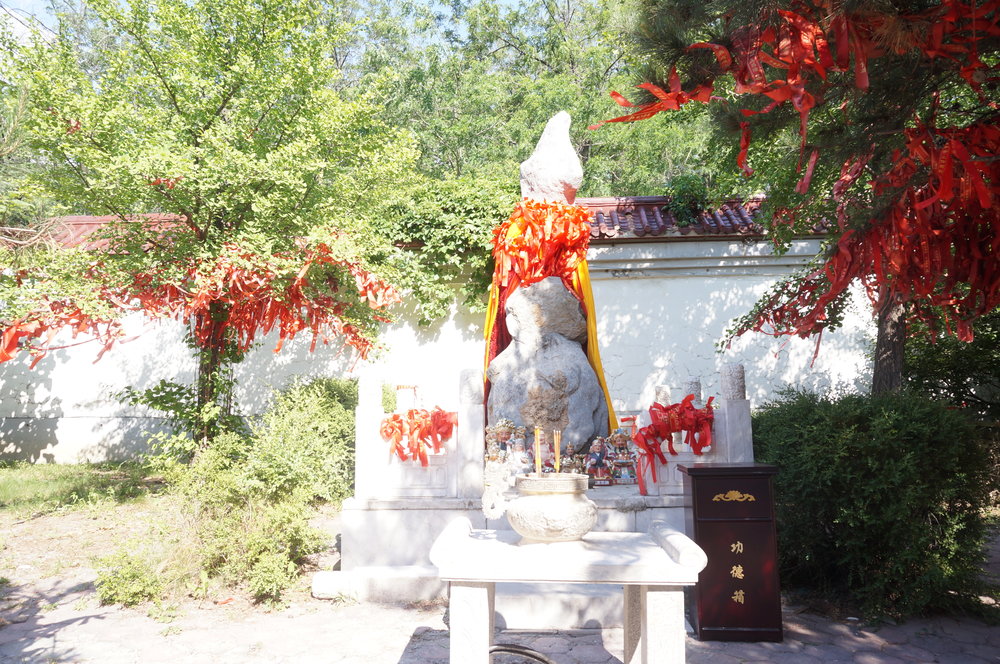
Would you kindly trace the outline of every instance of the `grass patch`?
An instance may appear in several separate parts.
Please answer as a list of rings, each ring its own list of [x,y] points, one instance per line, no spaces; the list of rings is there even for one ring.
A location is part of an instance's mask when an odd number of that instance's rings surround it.
[[[133,501],[159,489],[162,483],[156,478],[149,476],[148,470],[144,465],[136,463],[65,465],[59,464],[33,464],[19,462],[0,465],[0,509],[11,511],[15,513],[37,515],[72,506],[92,505],[102,501],[125,502]]]

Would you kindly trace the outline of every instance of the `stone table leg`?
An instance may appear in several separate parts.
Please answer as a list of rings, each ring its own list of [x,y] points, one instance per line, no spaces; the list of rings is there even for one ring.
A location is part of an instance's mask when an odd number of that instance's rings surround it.
[[[646,594],[646,586],[624,585],[624,632],[623,637],[624,645],[623,664],[641,664],[642,659],[642,633],[644,621]]]
[[[683,664],[685,660],[684,604],[682,587],[668,586],[624,586],[624,655],[623,660],[625,664]]]
[[[494,609],[495,587],[494,583],[470,583],[451,581],[449,609],[450,633],[450,664],[489,664],[489,647],[493,644],[494,628]]]
[[[685,660],[686,637],[684,615],[684,603],[683,586],[647,586],[646,590],[645,605],[642,627],[644,651],[643,664],[683,664]]]

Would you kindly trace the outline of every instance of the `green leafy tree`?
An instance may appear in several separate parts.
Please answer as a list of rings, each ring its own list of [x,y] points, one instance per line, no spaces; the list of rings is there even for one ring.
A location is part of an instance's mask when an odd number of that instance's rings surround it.
[[[391,288],[372,274],[386,253],[370,230],[369,219],[411,163],[415,153],[407,136],[381,122],[369,96],[339,92],[340,71],[336,55],[350,28],[318,0],[271,1],[229,0],[129,2],[93,0],[87,21],[63,21],[53,44],[39,44],[21,54],[18,80],[31,94],[25,129],[28,143],[54,166],[39,185],[80,212],[113,216],[100,237],[105,246],[77,276],[97,294],[100,305],[91,311],[71,298],[42,297],[35,312],[4,332],[4,352],[9,355],[46,329],[62,326],[97,329],[111,308],[187,320],[199,356],[198,410],[218,404],[227,366],[240,359],[258,335],[276,328],[285,340],[306,329],[322,341],[340,336],[364,354],[371,346],[381,308],[396,298]],[[24,277],[40,284],[50,277],[42,271]],[[208,422],[199,435],[209,439],[215,431]],[[136,215],[159,213],[154,221]],[[96,25],[103,38],[91,40]]]
[[[413,181],[403,196],[391,203],[374,224],[376,230],[387,237],[396,247],[396,265],[399,272],[398,282],[416,302],[419,323],[426,324],[446,316],[457,296],[463,305],[474,311],[485,309],[484,294],[488,290],[492,273],[490,258],[494,228],[507,219],[519,196],[517,182],[467,177],[424,178]]]
[[[748,186],[767,192],[770,210],[769,233],[780,249],[796,234],[826,219],[836,229],[827,254],[806,273],[776,286],[749,315],[736,322],[732,335],[752,330],[807,336],[838,325],[850,284],[865,285],[879,319],[872,391],[888,391],[900,387],[907,318],[919,320],[931,331],[942,328],[968,342],[973,321],[1000,305],[1000,285],[994,253],[1000,231],[997,201],[1000,196],[1000,118],[996,106],[1000,47],[1000,5],[994,0],[885,2],[878,0],[842,3],[818,0],[788,2],[750,1],[643,0],[637,35],[648,57],[647,78],[659,88],[649,90],[651,103],[616,121],[642,119],[693,101],[713,101],[715,145],[728,146],[728,158],[750,177]]]
[[[592,95],[593,90],[627,83],[635,74],[636,60],[626,32],[632,5],[610,0],[583,0],[574,4],[526,0],[516,3],[500,4],[479,0],[457,0],[444,7],[421,2],[370,2],[350,52],[344,59],[350,77],[363,89],[380,91],[384,104],[383,118],[413,130],[421,149],[420,171],[433,177],[505,178],[517,182],[517,167],[531,152],[547,119],[564,109],[574,117],[573,141],[586,166],[587,177],[580,195],[658,194],[667,178],[690,169],[710,172],[703,139],[706,127],[700,108],[680,115],[675,122],[631,127],[622,134],[595,135],[584,127],[604,116],[606,104]]]
[[[628,7],[617,1],[599,0],[560,3],[531,0],[502,4],[477,0],[456,0],[443,6],[425,2],[374,2],[347,10],[360,24],[342,59],[350,83],[380,96],[384,121],[411,129],[420,148],[419,169],[423,175],[391,202],[379,225],[394,241],[406,246],[398,262],[406,267],[405,282],[421,305],[421,315],[427,320],[441,315],[457,290],[461,299],[474,306],[484,303],[491,230],[506,219],[518,194],[519,164],[530,155],[547,120],[562,109],[574,117],[572,136],[587,173],[580,196],[660,194],[667,179],[693,170],[711,179],[715,171],[706,151],[707,115],[695,107],[677,116],[675,123],[639,124],[614,134],[587,132],[586,126],[604,116],[605,105],[592,90],[623,84],[634,76],[635,62],[627,36]]]
[[[907,342],[904,365],[904,376],[909,387],[968,410],[979,418],[992,423],[1000,423],[1000,309],[977,319],[974,325],[975,335],[973,342],[962,342],[949,335],[919,334]]]

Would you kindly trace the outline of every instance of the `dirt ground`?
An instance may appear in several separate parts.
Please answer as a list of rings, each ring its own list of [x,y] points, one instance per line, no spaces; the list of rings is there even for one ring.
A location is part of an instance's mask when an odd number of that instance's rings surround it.
[[[120,550],[138,548],[140,541],[165,541],[183,534],[185,519],[166,496],[153,496],[139,503],[125,504],[102,503],[94,506],[62,510],[34,517],[14,516],[7,512],[0,512],[0,576],[7,581],[0,589],[0,628],[45,608],[42,598],[67,593],[79,598],[75,601],[97,604],[94,583],[97,577],[98,560]],[[224,607],[229,618],[274,609],[254,604],[248,595],[229,588],[210,588],[206,597],[196,597],[182,592],[171,596],[158,607],[136,607],[151,614],[164,613],[163,619],[213,607]],[[312,572],[323,569],[333,569],[339,560],[332,538],[329,550],[311,557],[298,584],[284,595],[284,605],[293,605],[311,601],[310,586]],[[315,519],[312,524],[330,532],[336,532],[337,511],[330,507]]]
[[[389,606],[314,600],[308,592],[313,569],[332,569],[338,559],[335,550],[318,556],[278,608],[256,605],[244,594],[221,588],[212,589],[202,598],[183,593],[164,602],[129,608],[99,605],[95,590],[96,560],[142,539],[166,541],[183,535],[184,522],[166,496],[155,496],[139,503],[76,508],[27,519],[0,511],[0,664],[202,664],[207,661],[231,664],[447,664],[449,639],[444,603],[421,606]],[[949,661],[999,663],[1000,636],[995,627],[951,618],[917,621],[901,626],[859,631],[857,618],[840,618],[827,606],[785,606],[786,639],[779,652],[774,644],[706,644],[687,638],[687,659],[693,664],[750,661],[822,662],[827,661]],[[568,664],[607,664],[621,661],[621,629],[509,635],[515,641],[555,654]],[[1000,530],[994,529],[986,575],[1000,580]],[[335,510],[320,515],[314,523],[332,533],[339,532]]]

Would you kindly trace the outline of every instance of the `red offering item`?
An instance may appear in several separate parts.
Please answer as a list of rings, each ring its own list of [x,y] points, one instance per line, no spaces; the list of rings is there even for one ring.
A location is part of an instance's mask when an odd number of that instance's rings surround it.
[[[656,461],[666,466],[667,460],[662,451],[662,444],[666,442],[670,454],[676,456],[678,453],[673,445],[673,433],[685,432],[684,443],[690,446],[693,453],[700,456],[706,448],[712,445],[712,436],[711,431],[714,418],[712,403],[715,397],[710,397],[703,408],[696,408],[693,403],[695,396],[690,393],[679,403],[666,406],[656,402],[648,409],[653,423],[634,432],[633,439],[639,450],[639,462],[640,492],[646,496],[642,471],[649,469],[652,480],[657,482]]]
[[[451,438],[457,425],[457,412],[447,412],[436,406],[431,412],[421,409],[409,409],[404,417],[399,414],[393,414],[381,421],[380,432],[383,439],[391,444],[390,455],[395,454],[401,461],[412,460],[419,460],[422,466],[428,466],[429,460],[427,448],[431,446],[435,454],[440,453],[442,444]]]

